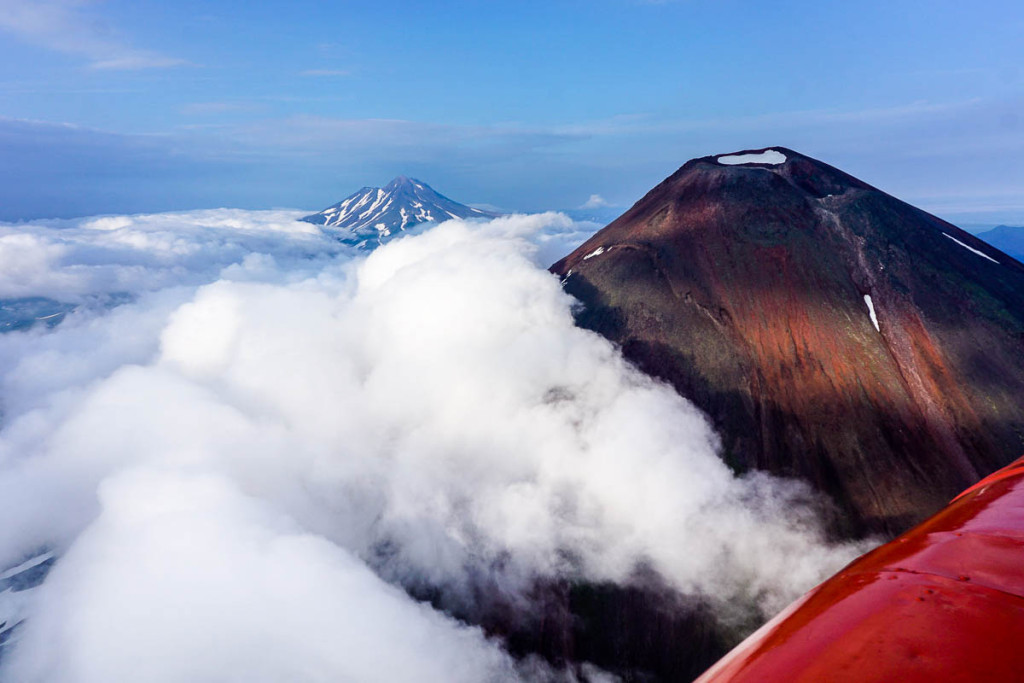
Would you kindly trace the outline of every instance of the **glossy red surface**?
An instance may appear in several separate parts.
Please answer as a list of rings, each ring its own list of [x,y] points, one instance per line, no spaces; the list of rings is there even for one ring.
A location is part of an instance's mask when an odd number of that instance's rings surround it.
[[[697,680],[701,683],[796,681],[868,682],[877,681],[1024,681],[1024,461],[1024,457],[965,491],[940,512],[897,539],[856,560],[756,632]]]

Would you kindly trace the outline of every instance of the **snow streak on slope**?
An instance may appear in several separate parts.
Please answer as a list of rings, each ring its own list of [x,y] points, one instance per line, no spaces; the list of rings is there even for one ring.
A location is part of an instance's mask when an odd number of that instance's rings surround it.
[[[773,611],[849,560],[859,549],[826,544],[804,486],[760,475],[737,479],[716,455],[717,440],[700,413],[672,391],[638,373],[601,337],[573,326],[570,299],[535,255],[577,226],[557,215],[507,217],[482,224],[453,220],[354,260],[303,223],[239,214],[237,227],[200,225],[208,216],[111,219],[105,231],[85,221],[61,227],[17,226],[25,235],[75,258],[45,260],[24,273],[49,297],[84,296],[124,288],[127,302],[112,308],[81,306],[56,327],[0,335],[0,390],[5,408],[0,450],[0,572],[46,547],[58,556],[52,570],[24,607],[18,640],[0,660],[0,681],[239,680],[479,681],[572,677],[535,662],[517,662],[479,630],[409,598],[403,589],[428,587],[471,601],[481,577],[525,606],[536,578],[624,582],[642,565],[682,591],[704,593],[719,604]],[[105,256],[82,268],[88,252]]]
[[[871,296],[866,293],[863,297],[868,310],[870,319],[877,332],[880,331],[879,323]]]
[[[943,235],[968,250],[994,263],[998,264],[999,262],[981,251],[970,246],[946,233],[943,233]]]
[[[393,237],[418,225],[460,218],[487,218],[497,215],[460,204],[438,193],[420,181],[400,175],[383,188],[365,187],[342,201],[318,213],[306,217],[302,220],[331,229],[333,234],[343,243],[366,249],[375,248]]]

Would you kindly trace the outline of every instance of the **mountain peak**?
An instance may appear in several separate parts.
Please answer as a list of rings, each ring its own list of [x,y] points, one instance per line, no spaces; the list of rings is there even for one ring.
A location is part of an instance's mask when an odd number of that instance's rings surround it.
[[[818,200],[842,195],[851,190],[879,191],[866,183],[832,166],[785,147],[774,146],[700,157],[690,160],[653,189],[622,217],[628,216],[640,206],[654,207],[674,196],[701,194],[710,197],[726,193],[730,199],[739,199],[738,193],[750,197],[763,194],[773,195],[780,191],[787,195],[795,191],[808,199]]]
[[[330,229],[343,243],[365,249],[372,249],[419,225],[459,218],[482,218],[493,217],[497,214],[469,207],[445,197],[420,180],[399,175],[382,188],[366,187],[318,213],[307,216],[301,220]]]
[[[384,186],[385,190],[401,188],[402,187],[423,187],[430,189],[426,184],[413,178],[403,175],[399,175],[392,179],[388,184]]]
[[[614,340],[637,365],[672,384],[705,411],[722,434],[725,458],[739,470],[758,468],[802,477],[834,497],[855,533],[895,533],[930,514],[974,479],[1017,456],[1024,447],[1024,411],[1018,401],[1024,390],[1024,371],[1019,362],[1024,331],[1024,266],[975,237],[822,162],[781,147],[770,147],[690,160],[617,219],[551,268],[583,305],[578,322]]]

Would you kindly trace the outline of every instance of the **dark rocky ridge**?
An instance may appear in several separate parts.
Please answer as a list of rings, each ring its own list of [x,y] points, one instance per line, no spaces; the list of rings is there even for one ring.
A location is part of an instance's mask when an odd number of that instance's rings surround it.
[[[571,670],[583,682],[590,680],[583,665],[592,664],[626,682],[688,681],[697,677],[761,624],[723,625],[710,601],[701,595],[682,595],[653,573],[640,571],[626,585],[565,579],[537,581],[527,595],[509,595],[497,584],[484,580],[473,588],[470,595],[451,595],[443,590],[405,586],[410,594],[463,621],[483,628],[488,636],[500,639],[515,658],[539,656],[559,669]]]
[[[620,344],[626,356],[648,373],[664,379],[706,411],[723,437],[725,458],[737,470],[759,469],[803,478],[831,496],[840,508],[840,535],[897,534],[930,515],[968,485],[1024,452],[1024,265],[969,234],[825,164],[783,148],[774,148],[787,157],[783,164],[722,165],[715,156],[692,160],[552,269],[584,306],[577,321]],[[880,324],[875,330],[864,296],[870,295]]]

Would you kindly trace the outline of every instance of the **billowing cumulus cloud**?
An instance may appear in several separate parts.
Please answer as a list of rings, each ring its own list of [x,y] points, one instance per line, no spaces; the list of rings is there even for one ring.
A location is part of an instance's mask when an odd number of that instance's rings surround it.
[[[208,680],[287,681],[357,680],[362,681],[437,680],[475,682],[514,679],[512,660],[476,631],[408,600],[400,590],[387,585],[348,552],[318,536],[311,535],[239,491],[238,485],[211,474],[158,469],[135,468],[107,478],[97,490],[102,510],[49,577],[6,675],[10,680],[83,681],[143,680],[157,682]]]
[[[513,659],[480,631],[409,597],[431,592],[452,606],[471,604],[485,587],[529,608],[530,587],[544,579],[626,582],[643,566],[679,591],[705,596],[732,618],[771,613],[853,557],[859,548],[827,544],[806,487],[759,474],[737,479],[717,456],[718,439],[695,407],[629,366],[607,340],[572,325],[572,300],[543,266],[576,237],[577,226],[558,214],[505,217],[486,223],[449,222],[357,258],[287,213],[202,212],[26,225],[0,230],[20,277],[0,278],[0,297],[40,295],[81,305],[59,325],[0,336],[0,397],[5,402],[0,442],[0,517],[0,568],[11,567],[45,547],[58,556],[53,570],[17,612],[25,620],[0,664],[0,678],[13,681],[206,680],[543,680],[572,674]]]
[[[611,206],[600,194],[591,194],[587,201],[582,204],[579,208],[584,209],[591,209]]]

